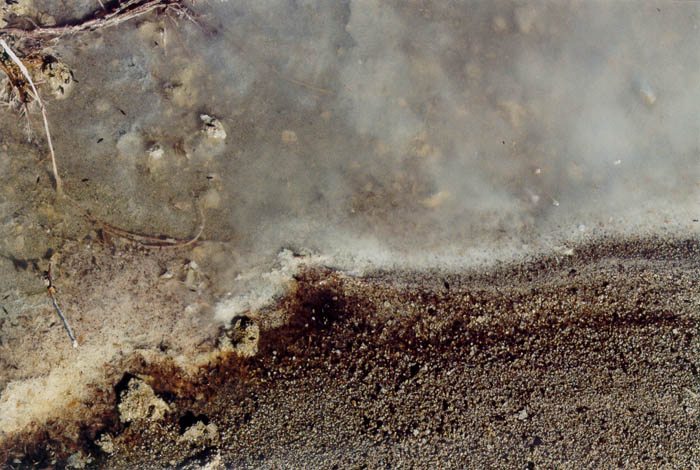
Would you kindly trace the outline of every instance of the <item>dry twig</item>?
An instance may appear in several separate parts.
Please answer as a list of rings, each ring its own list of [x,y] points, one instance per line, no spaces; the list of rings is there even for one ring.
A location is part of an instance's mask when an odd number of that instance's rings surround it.
[[[189,246],[197,242],[200,238],[205,227],[206,219],[201,208],[197,203],[197,207],[200,215],[200,224],[197,234],[192,238],[188,240],[181,240],[169,238],[161,238],[139,234],[119,229],[110,225],[96,221],[101,225],[103,230],[114,235],[122,237],[139,244],[147,248],[180,248]]]
[[[328,96],[335,96],[334,92],[311,83],[301,80],[286,76],[275,67],[269,64],[264,60],[259,58],[251,49],[249,45],[244,41],[239,39],[235,33],[223,23],[218,27],[222,29],[228,34],[228,39],[232,42],[234,46],[240,50],[243,55],[250,63],[259,67],[266,72],[271,74],[279,79],[300,87],[306,88],[316,93]]]
[[[52,272],[52,267],[50,263],[47,275],[48,283],[48,293],[52,301],[54,307],[62,321],[65,328],[68,334],[74,348],[78,348],[78,343],[67,321],[56,300],[55,296],[56,290],[53,285]]]
[[[120,4],[112,12],[102,15],[101,10],[92,18],[81,23],[72,25],[50,26],[51,27],[37,26],[32,29],[25,29],[13,27],[5,28],[0,28],[0,34],[9,34],[18,38],[27,39],[45,40],[86,31],[93,31],[102,28],[114,26],[157,9],[176,8],[189,17],[179,0],[129,0]]]
[[[54,150],[49,129],[48,121],[46,111],[44,105],[27,69],[20,59],[16,55],[3,39],[0,39],[0,44],[10,58],[19,68],[31,87],[35,99],[39,104],[41,111],[51,157],[52,167],[56,185],[56,189],[59,194],[62,194],[62,183],[57,168]],[[24,104],[26,105],[26,100]]]

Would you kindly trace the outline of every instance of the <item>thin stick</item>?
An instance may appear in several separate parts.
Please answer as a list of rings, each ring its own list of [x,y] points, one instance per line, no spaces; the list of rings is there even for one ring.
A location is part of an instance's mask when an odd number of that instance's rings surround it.
[[[306,82],[285,76],[281,74],[278,70],[273,67],[270,67],[275,75],[280,79],[288,82],[302,87],[307,88],[318,93],[323,94],[329,96],[334,96],[334,93],[331,91],[311,84]]]
[[[250,62],[264,69],[268,72],[273,74],[279,79],[301,87],[304,87],[317,93],[329,96],[335,96],[334,92],[307,82],[286,76],[273,66],[269,64],[262,59],[258,58],[254,53],[250,51],[247,45],[244,41],[240,41],[233,31],[225,25],[221,23],[220,28],[224,29],[229,34],[228,38],[233,44],[237,48],[241,51],[245,58]]]
[[[74,336],[70,326],[67,321],[56,300],[55,295],[56,290],[53,286],[53,283],[51,271],[51,264],[49,264],[49,268],[47,276],[49,284],[48,288],[48,292],[51,299],[54,307],[62,321],[65,328],[68,334],[74,348],[78,349],[78,343]]]
[[[39,104],[42,114],[45,132],[46,134],[51,157],[52,167],[56,185],[56,190],[59,194],[63,193],[61,180],[59,176],[55,159],[55,155],[50,133],[46,111],[44,105],[27,69],[21,61],[3,39],[0,39],[0,44],[11,59],[19,68],[31,86],[35,98]]]
[[[179,240],[175,239],[161,238],[139,234],[122,230],[104,223],[99,222],[104,230],[113,234],[124,237],[131,241],[140,243],[142,247],[151,248],[181,248],[189,246],[197,242],[200,238],[204,230],[206,222],[205,215],[198,203],[196,204],[200,215],[200,225],[197,233],[193,238],[186,240]]]
[[[93,31],[100,28],[114,26],[133,18],[147,13],[155,9],[176,6],[182,8],[177,0],[149,0],[134,6],[140,0],[130,0],[119,6],[113,11],[101,17],[87,20],[82,23],[74,25],[67,25],[48,27],[39,27],[29,30],[18,28],[1,28],[0,33],[7,33],[21,38],[46,39],[80,32],[88,30]]]

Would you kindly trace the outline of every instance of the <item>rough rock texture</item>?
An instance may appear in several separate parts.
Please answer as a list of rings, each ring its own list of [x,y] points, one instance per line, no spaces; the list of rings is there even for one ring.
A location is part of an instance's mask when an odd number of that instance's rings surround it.
[[[187,441],[195,445],[201,446],[204,445],[215,445],[219,443],[219,432],[216,424],[212,423],[206,424],[202,421],[197,421],[194,425],[190,426],[182,435],[179,440]]]
[[[162,399],[156,396],[153,390],[149,385],[138,379],[133,378],[128,382],[127,389],[121,393],[118,408],[120,421],[124,423],[139,420],[157,421],[163,418],[170,409],[167,403]]]
[[[247,317],[235,317],[232,321],[230,326],[220,340],[220,348],[224,351],[231,351],[243,357],[251,357],[256,355],[258,351],[258,344],[260,332],[259,326]]]
[[[202,114],[200,117],[204,125],[202,129],[202,133],[206,135],[209,139],[216,140],[224,140],[227,134],[221,121],[215,118],[205,114]]]

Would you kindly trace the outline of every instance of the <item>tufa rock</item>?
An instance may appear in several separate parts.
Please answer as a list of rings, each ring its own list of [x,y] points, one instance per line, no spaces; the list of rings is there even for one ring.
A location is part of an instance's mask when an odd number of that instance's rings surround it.
[[[227,135],[222,123],[217,119],[211,116],[205,114],[201,114],[200,117],[204,124],[202,131],[209,139],[216,140],[224,140]]]
[[[220,440],[218,429],[214,423],[205,424],[201,421],[198,421],[191,426],[180,436],[179,440],[189,442],[196,445],[217,445]]]
[[[170,409],[169,405],[163,400],[156,396],[152,388],[144,382],[133,377],[129,382],[127,389],[121,393],[118,408],[120,417],[120,421],[124,423],[141,420],[156,421],[162,419]]]
[[[244,316],[237,316],[232,319],[230,327],[225,330],[224,334],[220,339],[220,349],[223,351],[232,351],[243,357],[251,357],[258,353],[258,343],[260,331],[258,325],[249,318]]]

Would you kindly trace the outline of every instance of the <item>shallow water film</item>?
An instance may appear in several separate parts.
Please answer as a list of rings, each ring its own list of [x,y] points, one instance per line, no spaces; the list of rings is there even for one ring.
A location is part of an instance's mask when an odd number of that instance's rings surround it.
[[[0,252],[0,468],[171,469],[358,468],[700,468],[699,411],[700,209],[700,3],[689,1],[618,1],[180,0],[15,0],[0,4]]]

